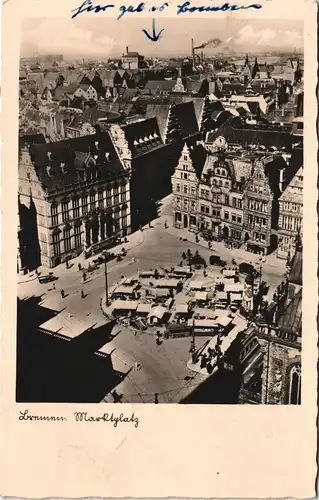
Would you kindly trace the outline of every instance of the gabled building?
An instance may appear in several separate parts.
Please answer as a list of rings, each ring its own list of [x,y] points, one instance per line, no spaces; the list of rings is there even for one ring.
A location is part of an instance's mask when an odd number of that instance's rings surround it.
[[[178,228],[187,228],[191,231],[197,232],[198,224],[198,192],[201,174],[203,169],[206,155],[204,148],[200,147],[189,146],[185,143],[177,166],[171,179],[172,184],[174,219],[174,226]]]
[[[131,231],[130,201],[130,183],[131,169],[129,151],[125,163],[118,154],[108,133],[102,133],[53,143],[30,144],[27,138],[22,138],[20,143],[19,164],[19,197],[20,231],[34,236],[33,247],[38,244],[41,254],[40,263],[47,267],[53,267],[69,258],[76,256],[84,250],[89,253],[97,251],[110,245]],[[30,271],[32,262],[25,262],[26,269]],[[21,215],[31,213],[33,217]]]
[[[278,232],[278,243],[277,256],[280,258],[288,259],[293,255],[295,240],[298,233],[302,233],[303,207],[303,167],[300,167],[287,186],[279,198],[279,209]]]
[[[261,157],[255,160],[253,167],[251,176],[247,182],[244,193],[244,205],[245,209],[244,224],[244,228],[245,234],[244,238],[247,250],[264,255],[266,255],[277,247],[277,237],[276,233],[279,209],[278,204],[278,199],[280,195],[280,163],[278,163],[271,157]]]

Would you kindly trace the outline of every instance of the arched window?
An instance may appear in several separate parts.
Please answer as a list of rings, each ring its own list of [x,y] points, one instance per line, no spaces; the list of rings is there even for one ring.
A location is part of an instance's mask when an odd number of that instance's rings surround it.
[[[288,400],[288,404],[301,404],[301,365],[299,364],[294,364],[290,370],[289,377],[289,387]]]

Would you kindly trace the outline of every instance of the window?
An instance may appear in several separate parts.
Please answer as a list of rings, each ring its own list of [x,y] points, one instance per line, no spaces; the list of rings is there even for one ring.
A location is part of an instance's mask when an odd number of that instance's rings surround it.
[[[182,200],[184,201],[184,209],[187,209],[188,207],[188,200],[186,199]]]
[[[288,404],[301,404],[301,366],[300,364],[296,364],[291,368],[290,372],[289,381],[289,385]]]
[[[54,226],[58,225],[58,205],[52,205],[51,208],[52,222],[52,226]]]
[[[265,235],[261,233],[260,232],[260,237],[261,241],[265,241]]]
[[[125,202],[126,200],[126,192],[125,190],[121,190],[120,199],[121,202]]]
[[[69,229],[63,231],[64,243],[64,248],[65,252],[66,252],[70,251],[71,247],[71,234]]]
[[[180,192],[180,184],[176,184],[176,191],[179,192]]]
[[[200,207],[200,211],[203,213],[205,213],[205,206],[201,205]]]
[[[184,179],[188,180],[186,179],[188,179],[188,174],[186,173],[184,173]]]
[[[90,196],[90,208],[91,210],[95,208],[95,193],[92,193]]]
[[[191,209],[194,213],[196,209],[196,205],[194,201],[192,201],[191,204]]]
[[[232,220],[232,222],[236,222],[237,218],[236,219],[236,215],[232,214],[231,218]]]
[[[194,216],[190,216],[190,225],[195,226],[196,226],[196,217]]]
[[[224,195],[225,204],[228,205],[229,205],[229,196],[228,195]]]
[[[72,201],[73,209],[73,218],[75,218],[75,219],[80,217],[79,199],[78,198],[74,198]]]
[[[176,204],[179,205],[180,205],[180,201],[181,201],[179,197],[177,197],[176,200]]]
[[[53,234],[53,248],[54,256],[58,256],[61,254],[60,239],[60,233],[57,233]]]
[[[82,226],[78,225],[74,228],[75,246],[75,248],[77,248],[81,246],[81,227]]]
[[[230,182],[226,181],[224,183],[225,188],[229,188],[229,183]]]
[[[104,208],[104,202],[103,195],[104,195],[103,191],[99,191],[98,194],[98,205],[100,208]]]
[[[114,195],[114,203],[116,206],[119,202],[119,194],[118,193]]]
[[[188,193],[188,189],[187,185],[184,185],[184,194],[187,194]]]
[[[180,212],[176,212],[175,215],[176,222],[177,220],[178,222],[181,221],[181,213]]]
[[[241,224],[242,222],[242,217],[240,216],[237,217],[237,222]]]
[[[194,196],[195,196],[195,188],[193,185],[191,188],[191,195]]]
[[[184,161],[188,161],[188,156],[186,155],[184,155],[183,158]]]
[[[82,215],[86,215],[88,211],[88,205],[87,207],[88,202],[88,198],[87,196],[83,196],[81,200],[82,206]]]
[[[65,222],[69,220],[68,203],[67,201],[63,202],[62,203],[62,221]]]
[[[229,212],[224,212],[224,216],[225,220],[229,220]]]

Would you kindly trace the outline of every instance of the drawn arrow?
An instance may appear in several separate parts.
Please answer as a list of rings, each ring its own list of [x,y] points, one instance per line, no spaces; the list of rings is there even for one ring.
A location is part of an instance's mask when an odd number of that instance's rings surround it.
[[[153,18],[152,22],[152,26],[153,32],[151,36],[146,29],[143,29],[142,31],[148,38],[150,40],[154,42],[158,41],[161,36],[161,35],[164,30],[165,29],[161,29],[159,33],[157,34],[156,35],[155,28],[155,19]]]

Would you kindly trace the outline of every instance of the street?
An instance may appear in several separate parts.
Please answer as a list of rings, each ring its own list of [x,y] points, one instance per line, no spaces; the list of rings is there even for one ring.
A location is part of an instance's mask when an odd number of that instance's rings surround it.
[[[117,327],[118,336],[99,350],[108,354],[112,352],[112,361],[114,369],[125,372],[133,368],[117,389],[118,393],[123,395],[123,402],[154,402],[154,394],[158,393],[159,402],[177,402],[204,379],[203,375],[195,373],[187,368],[189,358],[190,338],[165,340],[160,346],[156,345],[155,338],[152,334],[146,332],[134,334],[131,329]],[[203,240],[196,244],[194,235],[182,230],[177,230],[172,227],[172,218],[171,197],[164,200],[159,217],[148,227],[129,236],[129,242],[111,250],[117,253],[121,247],[127,248],[127,255],[119,262],[115,261],[108,262],[108,285],[110,290],[123,276],[129,277],[142,270],[178,265],[182,259],[182,253],[189,249],[193,252],[197,250],[207,260],[212,253],[218,254],[230,264],[233,257],[237,263],[245,261],[255,264],[257,256],[242,249],[228,249],[221,243],[213,243],[211,251]],[[101,298],[105,292],[104,264],[92,273],[87,273],[87,281],[82,285],[82,272],[78,270],[78,262],[87,266],[87,262],[81,256],[72,261],[68,270],[63,263],[52,271],[57,278],[54,290],[52,283],[41,285],[37,279],[21,282],[18,286],[18,297],[22,299],[34,295],[42,297],[42,306],[61,312],[60,316],[68,317],[68,324],[72,326],[72,318],[76,318],[75,324],[83,326],[82,330],[93,326],[98,327],[106,323],[100,307]],[[271,254],[262,265],[262,278],[270,287],[269,298],[283,279],[286,264]],[[196,340],[199,348],[209,337],[201,337]],[[42,275],[47,274],[49,270],[39,269]],[[104,401],[113,401],[112,396],[108,395]],[[137,362],[141,366],[139,370],[133,369]],[[65,298],[60,297],[62,288],[65,293]],[[82,332],[73,331],[72,337]],[[82,288],[84,292],[84,298],[80,298]],[[169,228],[164,229],[166,221]],[[187,238],[187,242],[180,239]]]

